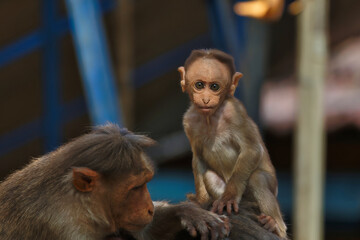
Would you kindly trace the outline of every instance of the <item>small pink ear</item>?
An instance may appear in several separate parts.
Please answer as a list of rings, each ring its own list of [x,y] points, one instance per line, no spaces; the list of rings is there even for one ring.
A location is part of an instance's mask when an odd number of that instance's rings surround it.
[[[230,94],[233,96],[237,87],[239,80],[243,75],[242,73],[238,72],[237,72],[233,75],[232,79],[232,83],[230,89]]]
[[[76,189],[81,192],[91,192],[94,188],[96,182],[99,176],[99,174],[95,171],[92,170],[88,168],[73,168],[73,184]]]
[[[180,78],[181,82],[180,80],[181,87],[183,92],[185,92],[186,88],[185,77],[185,68],[182,66],[178,68],[178,72],[180,73],[181,80]]]

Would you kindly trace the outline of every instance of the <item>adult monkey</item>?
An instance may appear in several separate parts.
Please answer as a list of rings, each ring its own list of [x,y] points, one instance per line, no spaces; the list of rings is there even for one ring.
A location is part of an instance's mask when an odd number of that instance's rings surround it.
[[[166,240],[173,239],[176,233],[185,227],[191,235],[201,235],[201,239],[207,239],[209,232],[212,239],[224,238],[229,233],[229,226],[226,218],[199,208],[196,204],[189,202],[172,205],[162,202],[156,202],[153,206],[146,184],[153,177],[154,171],[152,163],[144,153],[142,148],[154,144],[153,140],[145,136],[137,135],[113,125],[109,124],[95,129],[90,133],[82,136],[52,152],[44,156],[34,160],[24,168],[10,175],[5,181],[0,184],[0,240],[61,239],[93,240],[106,239],[151,239]],[[118,235],[112,234],[119,230]]]
[[[212,211],[222,214],[224,206],[229,214],[233,210],[238,213],[240,201],[244,195],[255,199],[259,206],[261,213],[259,219],[267,229],[272,230],[282,238],[287,238],[286,226],[283,220],[277,200],[277,180],[275,171],[256,124],[251,120],[242,104],[233,96],[242,74],[235,71],[233,58],[224,52],[214,49],[202,50],[193,50],[183,66],[178,69],[181,75],[181,87],[183,92],[187,92],[192,102],[183,119],[184,129],[192,147],[193,157],[192,163],[196,190],[195,200],[202,205],[212,204]]]

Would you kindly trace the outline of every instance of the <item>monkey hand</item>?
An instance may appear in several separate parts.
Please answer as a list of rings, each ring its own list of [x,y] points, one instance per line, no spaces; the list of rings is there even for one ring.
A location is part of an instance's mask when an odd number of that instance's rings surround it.
[[[220,216],[216,214],[201,208],[198,205],[191,202],[185,202],[179,204],[183,205],[177,215],[180,219],[182,227],[187,230],[192,237],[196,237],[199,233],[202,240],[210,239],[209,238],[210,235],[212,240],[223,239],[229,235],[230,231],[230,226],[229,219],[225,216]]]
[[[189,194],[186,194],[187,199],[193,202],[196,202],[197,203],[196,195],[192,193],[187,193]]]
[[[237,199],[233,198],[228,199],[224,198],[222,198],[214,201],[212,205],[211,211],[215,213],[222,214],[225,207],[227,212],[230,215],[233,209],[235,213],[238,213],[239,211],[239,202]]]

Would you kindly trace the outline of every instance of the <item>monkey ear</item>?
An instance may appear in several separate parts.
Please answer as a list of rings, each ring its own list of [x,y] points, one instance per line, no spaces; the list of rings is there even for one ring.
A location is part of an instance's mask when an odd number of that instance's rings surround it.
[[[90,192],[94,190],[95,184],[98,179],[99,175],[97,172],[92,170],[88,168],[74,168],[72,169],[73,175],[73,184],[76,189],[81,192]]]
[[[183,92],[185,92],[186,88],[185,79],[185,68],[182,66],[178,68],[178,72],[180,73],[181,77],[181,82],[180,80],[181,87]]]
[[[232,83],[230,89],[230,94],[233,96],[237,87],[239,80],[243,75],[242,73],[238,72],[237,72],[233,75],[232,79]]]

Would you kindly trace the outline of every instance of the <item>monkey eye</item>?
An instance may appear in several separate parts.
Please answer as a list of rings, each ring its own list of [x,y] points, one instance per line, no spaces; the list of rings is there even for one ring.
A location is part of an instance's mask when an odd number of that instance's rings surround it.
[[[219,84],[214,83],[210,85],[210,89],[214,91],[220,90],[218,89],[220,88]]]
[[[198,89],[203,89],[204,87],[204,83],[199,81],[195,83],[195,87]]]
[[[131,189],[132,190],[136,191],[142,189],[146,184],[145,182],[144,184],[136,186]]]

